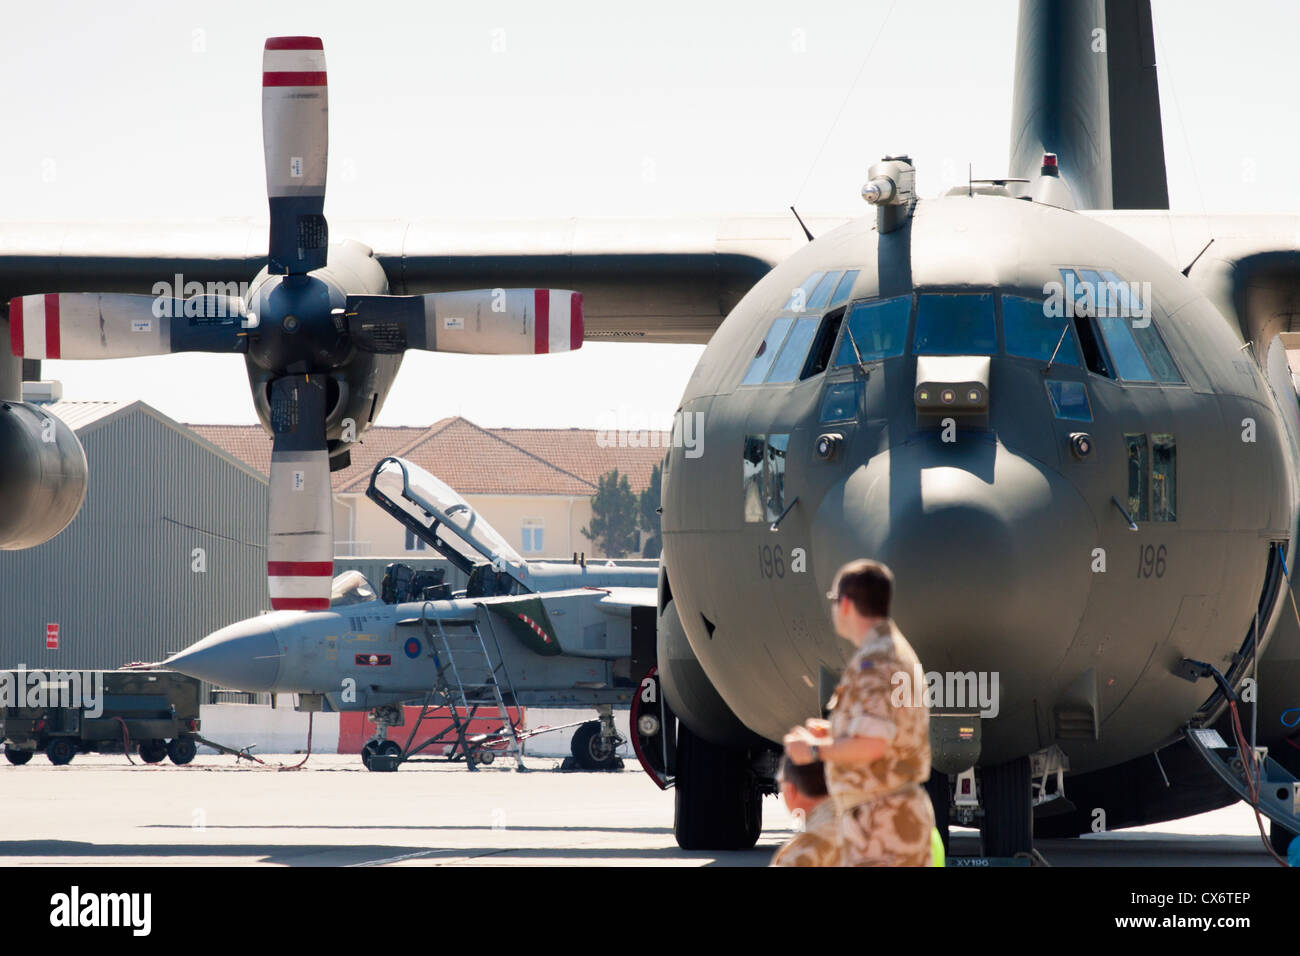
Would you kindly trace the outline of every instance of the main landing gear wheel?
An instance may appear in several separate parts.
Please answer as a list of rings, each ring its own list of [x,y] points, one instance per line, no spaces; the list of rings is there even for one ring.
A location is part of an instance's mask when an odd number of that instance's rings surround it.
[[[21,766],[29,762],[33,756],[33,752],[13,749],[6,747],[4,752],[6,758],[12,765]]]
[[[180,737],[172,740],[167,746],[167,754],[175,765],[185,765],[192,761],[197,751],[196,743],[190,738]]]
[[[571,742],[571,753],[581,769],[595,771],[606,770],[614,766],[618,758],[615,748],[601,737],[601,721],[595,720],[583,724],[576,729]]]
[[[675,797],[674,833],[679,846],[687,850],[747,850],[754,846],[761,832],[762,822],[761,794],[751,773],[748,752],[721,747],[700,738],[679,721]]]
[[[69,740],[65,738],[55,738],[48,745],[45,752],[47,757],[54,766],[61,766],[70,763],[77,752],[76,746]]]
[[[389,739],[382,742],[377,751],[381,754],[391,756],[399,756],[402,752],[402,747],[394,740]]]
[[[140,741],[138,749],[139,756],[146,763],[155,764],[164,760],[169,753],[165,741],[159,740]]]
[[[1019,853],[1031,853],[1033,844],[1032,833],[1032,808],[1031,767],[1029,757],[1025,756],[1006,763],[981,769],[981,802],[984,812],[981,828],[982,852],[985,857],[1012,857]]]

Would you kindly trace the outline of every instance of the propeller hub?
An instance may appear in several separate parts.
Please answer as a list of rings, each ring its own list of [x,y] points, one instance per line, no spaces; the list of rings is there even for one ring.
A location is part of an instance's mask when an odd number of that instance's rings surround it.
[[[251,292],[249,308],[259,316],[258,326],[249,336],[248,358],[263,370],[279,375],[295,372],[325,372],[344,366],[355,351],[345,328],[335,321],[333,310],[342,307],[345,301],[344,291],[323,275],[267,276]]]

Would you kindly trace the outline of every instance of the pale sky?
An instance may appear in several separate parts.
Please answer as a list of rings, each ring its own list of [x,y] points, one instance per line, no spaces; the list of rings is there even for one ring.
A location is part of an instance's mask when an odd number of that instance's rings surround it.
[[[389,218],[675,217],[784,214],[792,202],[808,215],[862,215],[868,211],[857,195],[869,164],[888,152],[913,156],[923,197],[965,180],[969,162],[978,178],[1006,173],[1016,2],[854,2],[481,3],[57,2],[5,4],[6,50],[0,64],[6,143],[0,154],[0,221],[265,218],[266,208],[260,113],[260,67],[263,38],[286,33],[323,37],[330,81],[330,161],[326,213],[331,220]],[[1156,1],[1154,15],[1171,204],[1176,211],[1299,212],[1295,38],[1300,35],[1300,5],[1288,2],[1209,3]],[[666,426],[702,348],[698,346],[591,344],[567,356],[490,358],[410,354],[379,423],[425,424],[454,413],[488,426],[597,426],[612,413]],[[62,380],[68,399],[142,399],[181,421],[255,422],[239,357],[171,356],[118,362],[49,362],[44,375]]]

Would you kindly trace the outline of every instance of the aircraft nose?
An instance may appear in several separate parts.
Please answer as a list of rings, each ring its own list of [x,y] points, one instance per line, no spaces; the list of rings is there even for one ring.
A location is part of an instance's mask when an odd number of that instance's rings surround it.
[[[165,661],[164,666],[222,687],[252,692],[270,691],[276,688],[282,653],[273,625],[262,618],[252,618],[229,626],[211,634]]]
[[[966,440],[961,448],[923,437],[875,456],[825,499],[817,517],[815,550],[832,558],[826,576],[848,560],[865,556],[886,562],[895,574],[896,592],[893,613],[927,668],[1001,671],[1005,675],[1054,667],[1066,650],[1082,616],[1091,584],[1090,558],[1096,541],[1096,527],[1086,503],[1063,475],[994,441]]]

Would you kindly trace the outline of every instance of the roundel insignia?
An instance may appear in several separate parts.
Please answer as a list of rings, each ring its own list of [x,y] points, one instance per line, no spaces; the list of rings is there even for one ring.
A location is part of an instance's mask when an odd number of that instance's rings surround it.
[[[407,657],[413,659],[419,657],[422,651],[422,645],[419,639],[414,636],[410,636],[405,642],[404,647],[404,651]]]

